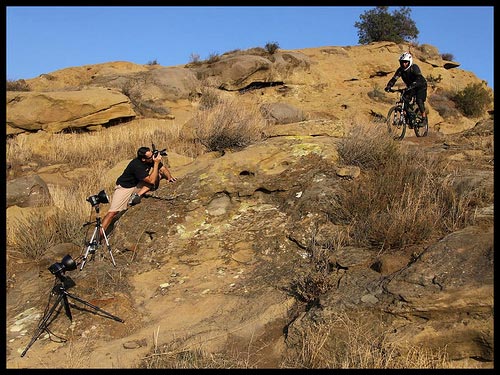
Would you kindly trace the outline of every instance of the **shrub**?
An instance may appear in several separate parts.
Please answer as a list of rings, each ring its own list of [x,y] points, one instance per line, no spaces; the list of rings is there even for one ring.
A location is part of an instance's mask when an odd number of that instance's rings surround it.
[[[271,55],[278,51],[279,47],[279,44],[276,42],[268,42],[265,46],[265,50]]]
[[[407,7],[402,7],[391,14],[388,13],[388,6],[377,6],[376,8],[366,12],[360,16],[361,22],[355,22],[354,26],[358,29],[359,44],[367,44],[378,41],[391,41],[397,43],[407,42],[417,38],[419,33],[414,21],[410,17],[411,9]]]
[[[451,99],[456,103],[457,107],[465,116],[470,117],[477,117],[482,115],[485,109],[491,102],[491,95],[482,83],[468,84],[463,90],[457,92]]]
[[[201,95],[200,99],[199,108],[201,110],[205,110],[210,109],[221,103],[221,99],[218,93],[217,94],[217,90],[209,87],[203,87],[201,91]]]
[[[455,103],[450,99],[446,92],[439,91],[429,96],[429,102],[432,107],[438,112],[440,116],[446,119],[452,118],[456,118],[461,115],[456,107]]]
[[[200,62],[200,56],[199,54],[191,53],[190,58],[190,63],[197,64],[201,63]]]
[[[442,55],[441,53],[441,58],[446,61],[453,61],[454,59],[454,55],[450,53],[443,53]]]
[[[227,149],[241,149],[263,138],[263,133],[265,125],[265,121],[256,107],[243,106],[237,101],[232,101],[222,101],[208,110],[202,110],[195,114],[193,119],[194,127],[195,141],[200,143],[209,151],[220,151],[224,152]]]
[[[435,88],[437,83],[438,83],[442,81],[442,77],[440,73],[437,77],[435,77],[431,74],[427,76],[426,79],[429,85],[433,88]]]
[[[373,100],[385,103],[391,103],[393,102],[392,98],[388,98],[384,91],[377,85],[375,85],[372,90],[367,93],[368,97]]]
[[[206,62],[210,64],[210,63],[214,63],[220,60],[220,58],[219,54],[218,54],[214,52],[210,53],[208,58]]]
[[[446,161],[438,155],[429,155],[418,149],[404,149],[402,145],[397,146],[390,138],[376,132],[373,127],[353,127],[350,135],[340,140],[338,145],[339,157],[344,164],[357,165],[363,170],[363,178],[355,184],[349,185],[336,196],[332,196],[327,215],[334,224],[350,225],[352,246],[372,246],[380,251],[403,248],[408,245],[421,244],[433,238],[474,223],[475,208],[483,206],[488,199],[489,193],[474,186],[462,186],[446,175]]]
[[[26,82],[25,80],[21,79],[19,80],[7,80],[6,83],[6,90],[9,91],[31,91],[30,87],[29,86]]]
[[[147,65],[151,65],[149,66],[155,65],[159,65],[158,61],[156,60],[158,59],[155,59],[151,61],[148,61]]]

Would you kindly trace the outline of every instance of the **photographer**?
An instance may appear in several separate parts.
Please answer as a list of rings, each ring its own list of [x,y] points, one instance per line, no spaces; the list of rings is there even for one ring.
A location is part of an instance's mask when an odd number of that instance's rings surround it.
[[[161,161],[163,155],[167,154],[163,152],[153,151],[148,147],[140,147],[137,152],[137,157],[131,160],[123,172],[117,179],[115,188],[108,212],[103,219],[102,224],[103,230],[105,231],[116,215],[120,212],[125,211],[128,207],[140,203],[142,197],[149,191],[153,191],[158,188],[160,180],[163,178],[170,182],[175,182],[177,178],[174,178],[169,170]]]

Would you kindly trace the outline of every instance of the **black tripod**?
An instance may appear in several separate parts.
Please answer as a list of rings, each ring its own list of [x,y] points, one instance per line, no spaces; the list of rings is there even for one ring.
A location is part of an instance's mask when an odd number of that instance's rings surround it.
[[[96,213],[95,228],[90,240],[87,245],[85,253],[83,255],[80,270],[81,271],[84,267],[90,255],[92,260],[98,248],[101,244],[104,238],[112,263],[116,268],[116,265],[108,239],[104,230],[101,223],[101,219],[99,213],[99,204],[95,204],[94,206]],[[83,225],[85,226],[94,223],[90,222]]]
[[[21,354],[22,358],[32,345],[42,333],[44,331],[51,332],[48,330],[48,326],[55,318],[55,317],[51,320],[52,315],[61,302],[64,305],[65,313],[72,322],[72,316],[68,299],[71,298],[101,313],[110,318],[123,323],[124,320],[107,312],[96,306],[70,293],[66,290],[76,285],[70,277],[64,276],[59,272],[56,276],[56,283],[51,292],[49,299],[49,304],[51,296],[56,296],[56,300],[50,309],[46,311],[39,324],[37,329],[30,342]]]

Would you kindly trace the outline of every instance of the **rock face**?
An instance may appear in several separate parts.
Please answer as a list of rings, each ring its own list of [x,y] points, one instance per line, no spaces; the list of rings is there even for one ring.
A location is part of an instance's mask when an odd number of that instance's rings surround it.
[[[371,248],[342,246],[343,224],[333,223],[328,215],[332,201],[367,177],[359,166],[340,164],[338,143],[349,134],[341,119],[354,114],[361,116],[378,104],[365,94],[387,78],[402,47],[391,43],[378,43],[362,47],[370,53],[362,56],[360,48],[329,47],[301,52],[248,57],[222,56],[218,63],[171,69],[112,63],[106,68],[71,69],[71,74],[86,80],[85,85],[114,85],[112,90],[92,88],[100,93],[111,92],[117,106],[137,107],[130,99],[172,106],[176,99],[184,105],[203,80],[261,106],[264,112],[276,120],[265,130],[269,138],[240,151],[204,154],[194,160],[175,154],[169,161],[177,183],[161,184],[155,195],[128,209],[116,223],[109,239],[117,266],[111,266],[106,247],[99,248],[96,260],[87,264],[84,270],[72,272],[76,294],[125,320],[123,324],[74,309],[74,324],[61,314],[50,327],[54,332],[64,332],[71,340],[66,343],[40,338],[23,359],[19,356],[37,325],[54,281],[46,267],[69,251],[76,259],[78,251],[68,243],[51,249],[40,263],[19,264],[10,256],[7,295],[7,367],[12,368],[47,368],[67,357],[75,359],[67,367],[104,368],[137,368],[153,349],[167,347],[182,355],[197,351],[232,353],[235,348],[248,355],[258,353],[258,367],[279,367],[283,353],[300,349],[307,331],[341,311],[389,333],[385,338],[395,345],[395,352],[404,357],[408,348],[447,349],[451,361],[474,361],[492,369],[494,361],[493,201],[478,210],[478,221],[426,245],[382,254]],[[493,120],[487,120],[451,136],[430,132],[429,137],[404,139],[404,146],[421,148],[447,158],[457,187],[479,186],[493,192]],[[47,119],[46,131],[61,129],[73,122],[92,127],[98,120],[84,124],[83,118],[94,114],[66,116],[66,106],[55,109],[56,98],[68,102],[73,92],[83,104],[83,91],[50,91],[50,84],[74,84],[78,81],[59,72],[50,80],[41,76],[36,82],[49,92],[9,93],[11,118],[11,132],[43,129],[23,117],[24,111],[11,109],[31,96],[50,106],[48,112],[38,112]],[[292,288],[293,283],[304,278],[312,267],[316,249],[328,249],[321,280],[330,287],[319,290],[311,301],[303,301]],[[38,175],[8,181],[8,205],[29,205],[31,186],[44,186]],[[426,74],[440,72],[450,84],[450,74],[432,48],[425,48],[418,57]],[[284,79],[287,85],[239,92],[253,82],[274,81]],[[105,173],[112,183],[128,162],[124,160]],[[62,165],[37,170],[48,181],[58,181],[51,172]],[[457,70],[465,83],[475,78]],[[66,182],[80,183],[77,177],[73,180],[65,170]],[[128,86],[131,98],[119,93]],[[341,325],[334,326],[337,333],[343,334]],[[146,81],[153,76],[162,82]],[[324,345],[332,344],[325,335]]]
[[[23,130],[34,131],[43,130],[51,132],[59,132],[65,129],[71,129],[86,128],[98,125],[106,125],[113,121],[133,119],[136,115],[127,96],[115,90],[103,88],[95,88],[79,91],[35,92],[7,92],[7,134],[15,134]]]

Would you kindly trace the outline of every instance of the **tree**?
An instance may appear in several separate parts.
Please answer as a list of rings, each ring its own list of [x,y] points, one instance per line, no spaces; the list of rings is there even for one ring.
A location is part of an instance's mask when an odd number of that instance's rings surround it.
[[[359,22],[355,22],[354,26],[358,29],[359,44],[366,44],[378,41],[391,41],[397,43],[406,42],[417,39],[419,32],[414,22],[410,17],[411,9],[407,7],[400,7],[399,10],[395,10],[391,15],[388,11],[389,6],[377,6],[377,7],[362,14]]]

